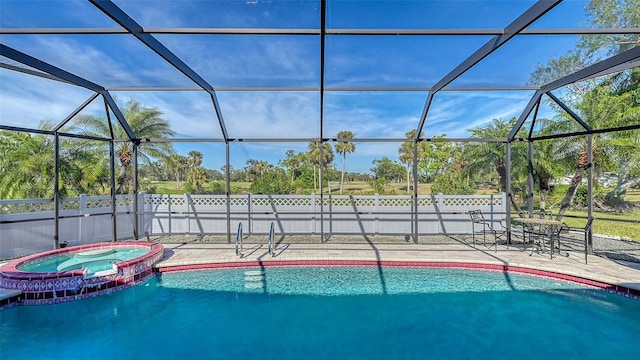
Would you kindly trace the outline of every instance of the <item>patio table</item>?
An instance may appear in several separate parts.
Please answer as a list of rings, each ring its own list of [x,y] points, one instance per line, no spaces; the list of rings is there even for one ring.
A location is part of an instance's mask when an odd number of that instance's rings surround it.
[[[554,245],[554,237],[553,235],[558,228],[564,226],[563,222],[556,220],[545,219],[537,218],[518,218],[513,220],[520,222],[524,225],[528,225],[533,226],[538,225],[542,229],[544,226],[544,231],[540,231],[540,235],[549,234],[551,245],[551,249],[550,254],[553,259]],[[526,239],[525,229],[523,225],[523,247],[522,252],[526,249],[528,243]]]

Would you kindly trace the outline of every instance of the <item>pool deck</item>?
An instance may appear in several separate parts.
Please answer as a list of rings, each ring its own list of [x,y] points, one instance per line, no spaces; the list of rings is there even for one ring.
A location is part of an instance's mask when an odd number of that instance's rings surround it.
[[[338,264],[353,265],[360,263],[397,265],[416,263],[429,263],[433,266],[456,266],[481,268],[486,265],[493,269],[500,268],[504,269],[537,270],[533,274],[559,273],[571,276],[635,290],[636,298],[640,292],[640,264],[613,260],[592,255],[588,255],[588,264],[585,264],[584,253],[576,251],[557,254],[551,260],[548,252],[532,253],[529,249],[521,252],[521,247],[512,245],[508,248],[500,244],[496,253],[492,247],[461,242],[450,244],[416,244],[412,243],[400,244],[349,243],[341,244],[300,243],[278,244],[273,256],[269,255],[267,244],[244,244],[242,256],[236,255],[234,244],[186,243],[163,243],[165,250],[164,258],[154,266],[158,271],[183,270],[212,267],[289,265],[300,264],[334,265]]]

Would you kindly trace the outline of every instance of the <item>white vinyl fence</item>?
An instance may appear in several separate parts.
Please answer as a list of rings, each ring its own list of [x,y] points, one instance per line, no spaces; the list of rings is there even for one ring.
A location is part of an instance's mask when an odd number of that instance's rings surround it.
[[[202,234],[219,235],[233,234],[241,222],[245,234],[267,234],[272,221],[278,235],[412,235],[415,224],[414,202],[410,196],[348,196],[326,195],[321,199],[319,195],[231,195],[229,203],[229,217],[227,213],[227,198],[223,195],[174,195],[140,194],[138,200],[138,235]],[[21,200],[0,200],[0,259],[52,249],[54,241],[54,202],[49,199],[25,199]],[[418,197],[418,234],[470,234],[472,229],[468,210],[482,210],[487,220],[504,221],[506,210],[506,194],[496,195],[426,195]],[[74,245],[113,240],[111,198],[107,196],[83,196],[61,200],[59,241]],[[116,196],[116,231],[118,239],[133,238],[133,195]]]

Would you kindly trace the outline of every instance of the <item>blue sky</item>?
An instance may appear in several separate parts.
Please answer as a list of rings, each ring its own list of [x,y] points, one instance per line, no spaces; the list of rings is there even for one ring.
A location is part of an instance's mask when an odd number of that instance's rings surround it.
[[[320,40],[319,36],[206,35],[163,34],[154,36],[213,86],[318,87],[320,83]],[[325,47],[325,87],[430,87],[492,37],[488,36],[391,36],[379,37],[327,36]],[[196,87],[191,81],[132,36],[124,35],[0,35],[2,43],[106,87],[131,86],[173,86]],[[327,5],[327,25],[328,29],[369,28],[502,29],[535,1],[455,1],[329,1]],[[120,1],[113,1],[144,27],[194,27],[317,28],[319,23],[319,2],[299,0],[285,1],[242,0],[206,1]],[[218,91],[217,95],[230,138],[317,138],[320,131],[320,96],[314,91],[280,92]],[[417,126],[427,96],[427,92],[370,92],[333,91],[325,93],[323,135],[330,138],[342,130],[350,130],[359,138],[400,138]],[[41,120],[60,121],[90,96],[91,92],[80,88],[0,69],[0,124],[35,128]],[[436,95],[424,129],[426,136],[445,134],[451,138],[467,137],[471,128],[483,125],[495,118],[508,119],[521,113],[533,91],[465,91],[461,92],[441,92]],[[563,54],[575,45],[577,36],[518,36],[452,83],[450,87],[526,85],[536,65]],[[0,25],[4,28],[66,27],[115,28],[119,26],[87,1],[55,0],[1,0],[0,5]],[[114,92],[121,102],[132,96],[145,105],[159,108],[180,138],[222,138],[209,96],[202,92]],[[307,143],[231,143],[231,160],[234,167],[243,167],[248,159],[266,160],[274,164],[290,149],[305,151]],[[583,1],[567,0],[530,27],[535,28],[570,28],[584,26]],[[347,171],[367,172],[372,166],[371,161],[385,156],[397,161],[398,143],[357,143],[357,152],[348,157]],[[190,150],[203,151],[205,167],[219,169],[225,162],[224,144],[177,143],[176,148],[185,155]],[[83,113],[104,113],[104,106],[95,101]],[[2,58],[3,63],[15,64],[10,59]]]

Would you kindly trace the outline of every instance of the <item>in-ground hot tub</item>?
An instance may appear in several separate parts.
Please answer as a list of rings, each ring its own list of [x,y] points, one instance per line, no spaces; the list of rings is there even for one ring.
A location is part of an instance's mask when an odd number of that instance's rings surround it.
[[[25,257],[12,261],[0,267],[0,288],[23,291],[20,299],[22,304],[50,304],[94,296],[135,285],[153,276],[153,265],[163,257],[163,248],[161,244],[128,241],[130,242],[113,242],[84,245],[54,250]]]

